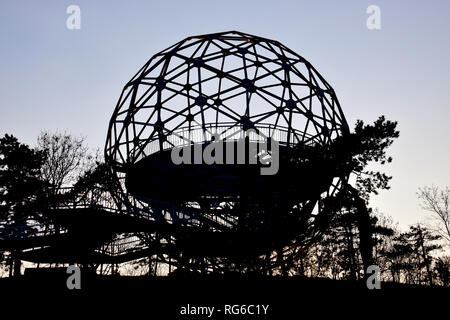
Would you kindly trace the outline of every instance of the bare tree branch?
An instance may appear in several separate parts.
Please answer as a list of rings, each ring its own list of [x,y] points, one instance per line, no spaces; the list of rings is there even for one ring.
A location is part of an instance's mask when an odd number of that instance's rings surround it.
[[[46,155],[46,160],[42,168],[42,178],[49,182],[54,188],[59,188],[73,184],[82,173],[88,169],[92,164],[93,158],[90,154],[83,137],[75,137],[66,132],[62,133],[58,132],[52,133],[44,131],[39,135],[37,144],[39,149],[45,151]]]
[[[450,243],[450,207],[449,209],[450,201],[450,189],[447,187],[441,190],[435,186],[420,188],[418,192],[418,198],[422,201],[421,205],[423,209],[427,211],[432,213],[431,218],[434,222],[435,227],[437,232],[446,240]]]

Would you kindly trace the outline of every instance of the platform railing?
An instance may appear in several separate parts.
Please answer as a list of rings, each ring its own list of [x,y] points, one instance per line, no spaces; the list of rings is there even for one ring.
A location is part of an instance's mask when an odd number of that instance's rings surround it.
[[[115,256],[132,252],[138,251],[142,249],[147,247],[143,240],[138,237],[134,235],[129,235],[114,240],[107,244],[95,250],[97,253],[107,254],[111,256]]]
[[[139,204],[135,203],[132,211],[120,209],[117,206],[108,190],[100,188],[94,188],[73,197],[67,197],[67,200],[58,201],[49,205],[48,210],[97,209],[119,214],[131,214],[144,219],[161,223],[175,224],[203,228],[227,229],[233,226],[231,223],[213,214],[204,213],[200,208],[190,207],[180,207],[171,203],[161,201],[146,199]],[[12,219],[0,221],[0,240],[23,239],[64,233],[69,230],[61,226],[57,226],[51,218],[44,216],[38,217],[30,217],[19,219]],[[68,194],[75,189],[69,187],[67,188],[61,188],[55,191],[55,195],[59,196],[63,196]],[[130,198],[135,201],[136,199]]]
[[[219,135],[219,139],[229,141],[238,140],[244,138],[247,133],[251,142],[266,142],[268,137],[280,143],[279,144],[292,147],[300,143],[306,145],[310,145],[314,144],[314,136],[302,132],[297,130],[271,124],[259,123],[252,128],[245,131],[243,125],[236,125],[236,123],[208,123],[203,126],[196,125],[189,127],[183,127],[167,133],[164,133],[166,141],[162,142],[162,150],[160,144],[159,137],[156,136],[148,141],[144,141],[145,145],[143,148],[137,147],[133,153],[134,157],[131,162],[135,162],[145,157],[157,152],[167,150],[176,147],[182,147],[212,141],[214,134]]]
[[[60,200],[55,202],[51,207],[53,209],[67,209],[90,208],[96,208],[104,210],[109,211],[117,212],[118,210],[114,200],[111,195],[110,191],[105,188],[97,187],[93,187],[79,193],[75,195],[70,196],[65,200],[62,196]],[[59,188],[56,192],[56,196],[68,195],[74,191],[74,187],[65,187]]]
[[[97,187],[86,190],[75,195],[69,195],[74,191],[74,187],[64,187],[49,191],[51,194],[47,209],[50,211],[54,210],[79,209],[95,208],[112,212],[119,212],[108,190]],[[67,232],[66,228],[55,224],[51,217],[44,215],[33,216],[17,219],[11,218],[7,220],[0,221],[0,240],[13,240],[60,234]]]
[[[46,219],[37,219],[34,217],[26,217],[28,218],[16,219],[11,219],[4,221],[0,221],[0,240],[10,240],[25,239],[55,234],[55,229],[50,221],[42,221]],[[66,229],[60,227],[59,231],[62,233],[66,232]]]

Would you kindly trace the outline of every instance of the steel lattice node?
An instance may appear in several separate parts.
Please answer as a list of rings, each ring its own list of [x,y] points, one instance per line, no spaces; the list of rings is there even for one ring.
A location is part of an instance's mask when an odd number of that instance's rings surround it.
[[[122,202],[130,214],[141,216],[154,222],[153,245],[168,248],[164,253],[166,258],[178,265],[195,264],[201,260],[211,270],[246,257],[269,256],[268,262],[260,262],[269,267],[274,261],[269,252],[307,242],[315,233],[316,208],[321,195],[334,192],[345,179],[345,174],[338,172],[329,151],[333,141],[349,132],[345,118],[333,89],[309,62],[279,42],[239,32],[226,32],[190,37],[154,55],[124,87],[110,122],[105,151],[106,158],[119,182]],[[242,141],[246,156],[257,150],[257,158],[262,157],[259,147],[262,143],[277,144],[277,154],[271,153],[270,157],[278,156],[279,168],[273,175],[261,175],[261,169],[265,163],[239,163],[236,154],[230,155],[232,149],[236,153]],[[195,162],[194,156],[190,156],[192,163],[173,163],[174,150],[183,154],[206,149],[219,139],[225,151],[220,160],[213,163]]]

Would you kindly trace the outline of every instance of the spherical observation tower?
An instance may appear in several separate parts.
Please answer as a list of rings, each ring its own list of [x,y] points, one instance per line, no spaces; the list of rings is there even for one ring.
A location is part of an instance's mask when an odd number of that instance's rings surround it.
[[[124,87],[111,119],[105,150],[106,159],[119,183],[121,204],[129,214],[146,216],[153,223],[152,238],[167,257],[179,264],[207,265],[210,271],[216,266],[247,259],[257,260],[269,267],[279,260],[274,252],[280,253],[302,245],[314,237],[317,227],[316,219],[321,196],[335,191],[347,176],[333,164],[330,145],[339,137],[350,133],[345,118],[333,89],[308,61],[277,41],[234,31],[189,37],[154,55]],[[210,153],[215,161],[207,161],[205,155],[214,143],[223,147]],[[174,155],[183,156],[185,161],[180,162]],[[269,174],[262,174],[264,167]]]

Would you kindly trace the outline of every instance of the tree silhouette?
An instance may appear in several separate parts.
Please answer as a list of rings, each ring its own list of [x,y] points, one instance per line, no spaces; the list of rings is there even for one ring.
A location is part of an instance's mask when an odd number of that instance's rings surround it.
[[[431,231],[420,225],[410,226],[409,231],[402,233],[394,234],[391,246],[384,249],[381,253],[388,262],[389,268],[394,282],[401,282],[401,275],[407,283],[421,283],[426,280],[429,285],[433,285],[433,267],[432,269],[433,258],[430,253],[441,248],[441,246],[433,243],[441,238],[435,234]]]
[[[428,230],[420,225],[410,226],[410,231],[403,234],[405,241],[411,245],[412,249],[415,254],[417,258],[417,270],[421,270],[424,268],[426,269],[429,285],[433,285],[433,276],[431,268],[431,263],[433,259],[430,255],[430,252],[441,248],[441,246],[436,244],[431,243],[442,238],[438,235],[434,235],[430,230]]]
[[[421,201],[422,199],[422,208],[427,211],[431,212],[432,216],[432,220],[436,221],[435,226],[436,231],[450,244],[450,189],[447,187],[441,190],[435,186],[426,187],[419,189],[418,196]]]
[[[450,256],[445,256],[437,259],[435,264],[434,271],[436,275],[436,277],[440,282],[442,286],[446,287],[450,285]]]
[[[0,141],[0,217],[4,220],[9,220],[11,225],[16,226],[20,226],[24,223],[24,219],[30,216],[37,216],[46,203],[45,183],[40,178],[40,170],[45,158],[45,153],[31,148],[25,144],[20,143],[16,137],[6,134]],[[20,252],[16,250],[11,252],[10,267],[10,274],[19,275],[21,265],[19,256]],[[27,225],[23,225],[23,228],[16,228],[21,232],[26,232]]]
[[[372,171],[367,169],[369,164],[376,163],[383,165],[392,161],[391,157],[387,155],[387,149],[400,134],[396,128],[398,123],[387,120],[381,115],[373,124],[366,124],[358,119],[353,133],[337,138],[331,146],[333,150],[332,154],[336,155],[336,164],[343,173],[352,173],[356,178],[356,183],[354,187],[349,183],[345,184],[339,193],[324,201],[324,208],[329,219],[339,214],[343,208],[348,212],[353,212],[351,221],[356,223],[358,229],[359,247],[365,271],[368,266],[373,264],[373,250],[374,244],[373,235],[375,231],[370,216],[371,210],[368,206],[369,197],[373,194],[377,194],[380,189],[389,189],[389,181],[391,177],[380,171]],[[325,218],[323,225],[327,225]],[[348,250],[353,251],[349,245]]]
[[[43,179],[49,182],[50,185],[56,189],[74,184],[84,171],[92,168],[92,157],[88,152],[88,148],[83,137],[75,137],[71,134],[65,133],[42,131],[38,138],[38,149],[45,152],[45,161],[43,162],[41,170]]]

